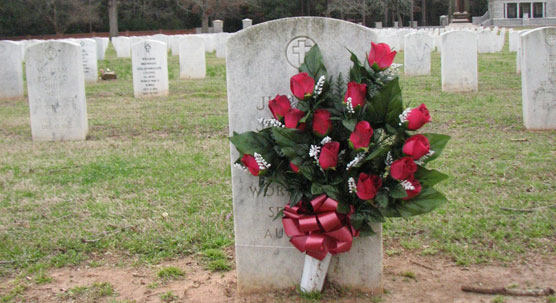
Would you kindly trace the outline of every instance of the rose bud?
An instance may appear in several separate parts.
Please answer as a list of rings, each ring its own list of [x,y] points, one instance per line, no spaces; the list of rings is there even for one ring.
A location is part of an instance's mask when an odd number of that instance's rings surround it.
[[[292,108],[286,113],[285,118],[285,127],[288,128],[296,128],[300,129],[304,128],[304,123],[298,125],[299,121],[305,116],[305,112],[302,111],[294,108]]]
[[[294,164],[293,164],[291,161],[289,165],[293,172],[294,171],[296,173],[300,172],[299,171],[299,167]]]
[[[340,146],[340,143],[335,141],[331,141],[331,142],[325,144],[322,148],[319,158],[319,165],[320,165],[322,169],[326,170],[331,168],[335,168],[337,164],[338,160],[338,154]]]
[[[406,188],[407,197],[403,198],[403,200],[407,200],[411,199],[416,196],[421,192],[422,188],[421,184],[416,180],[412,178],[412,179],[403,182],[407,182],[406,185],[411,185],[412,188]]]
[[[364,173],[360,173],[359,178],[357,184],[357,195],[360,199],[365,200],[370,200],[375,197],[378,190],[382,185],[382,181],[380,177],[375,175],[369,175]]]
[[[253,155],[245,154],[244,155],[241,160],[241,161],[243,164],[249,171],[253,176],[258,176],[260,172],[260,170],[259,165]]]
[[[346,93],[344,99],[344,103],[347,103],[348,98],[351,98],[351,102],[352,106],[355,110],[358,106],[363,107],[365,103],[365,98],[367,91],[367,85],[365,84],[361,84],[354,82],[349,82],[348,85]]]
[[[396,51],[391,51],[390,46],[384,43],[376,44],[371,41],[371,50],[368,57],[368,61],[369,65],[376,71],[381,71],[386,69],[391,66],[395,57],[397,53]]]
[[[291,104],[289,100],[286,96],[281,95],[277,95],[275,98],[269,101],[269,107],[273,115],[276,120],[281,120],[291,108]]]
[[[425,105],[426,104],[421,104],[420,106],[415,108],[410,111],[407,117],[408,125],[408,129],[411,130],[416,130],[420,128],[425,124],[431,121],[431,118],[428,110]]]
[[[292,92],[294,96],[301,100],[306,98],[312,96],[315,84],[315,82],[313,78],[309,76],[306,72],[303,72],[293,76],[290,80],[290,87]]]
[[[403,147],[403,153],[410,157],[414,160],[417,160],[429,153],[430,149],[430,144],[428,139],[425,135],[417,134],[407,139]]]
[[[373,134],[373,130],[369,122],[365,121],[361,121],[356,124],[355,129],[352,133],[349,138],[349,143],[352,148],[356,150],[363,149],[367,149],[369,145],[371,138]]]
[[[400,159],[393,162],[390,169],[390,173],[393,178],[400,181],[409,179],[413,177],[413,175],[417,170],[417,166],[414,162],[410,157],[405,157]]]
[[[332,126],[331,119],[330,121],[331,114],[330,112],[324,109],[319,109],[315,111],[313,118],[313,130],[317,135],[321,136],[325,136],[331,130]]]

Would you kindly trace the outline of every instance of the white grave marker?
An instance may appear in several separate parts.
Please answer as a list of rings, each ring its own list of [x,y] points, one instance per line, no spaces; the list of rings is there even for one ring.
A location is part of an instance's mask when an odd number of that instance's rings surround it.
[[[179,54],[180,74],[180,78],[185,79],[202,79],[206,77],[206,68],[205,47],[203,38],[191,35],[180,37],[179,44]]]
[[[5,98],[16,98],[23,97],[24,95],[23,81],[22,54],[23,45],[12,41],[0,41],[0,99]]]
[[[477,36],[474,32],[457,30],[441,34],[441,41],[442,48],[441,55],[441,65],[442,91],[451,92],[461,92],[478,91],[478,85],[477,49]]]
[[[95,40],[91,39],[77,39],[76,43],[80,44],[81,48],[82,56],[82,62],[83,66],[84,78],[86,82],[96,82],[98,79],[98,74],[97,51],[97,44]]]
[[[49,41],[30,46],[26,52],[26,70],[31,122],[32,137],[34,141],[84,140],[88,132],[88,127],[84,78],[81,49],[78,44],[70,42]]]
[[[257,117],[271,117],[267,102],[277,94],[290,94],[290,77],[296,74],[311,46],[319,44],[329,75],[337,77],[340,72],[346,77],[352,65],[347,47],[359,56],[359,60],[365,60],[365,54],[370,51],[371,41],[377,42],[376,34],[366,27],[335,19],[312,17],[298,17],[281,19],[252,26],[233,35],[227,43],[227,78],[230,132],[244,132],[258,129]],[[274,216],[287,204],[289,194],[279,186],[271,186],[266,196],[258,196],[258,179],[242,171],[232,168],[237,282],[239,293],[246,293],[287,288],[300,283],[304,265],[305,255],[292,246],[284,233],[281,220],[273,220]],[[355,238],[351,251],[332,257],[327,276],[328,280],[343,286],[364,291],[382,291],[382,241],[380,224],[373,227],[377,232],[376,236]],[[238,158],[237,152],[232,145],[231,150],[232,161]]]
[[[433,40],[429,35],[423,32],[419,32],[406,35],[405,38],[404,49],[405,47],[404,56],[404,73],[409,76],[424,75],[430,75],[431,69],[431,54],[433,46]]]
[[[131,45],[130,38],[128,37],[113,37],[112,39],[112,43],[116,51],[117,55],[117,57],[124,58],[129,58],[130,56],[130,51]]]
[[[162,42],[153,40],[145,40],[132,45],[132,67],[134,94],[136,98],[160,96],[167,96],[169,92],[167,53],[166,44]]]

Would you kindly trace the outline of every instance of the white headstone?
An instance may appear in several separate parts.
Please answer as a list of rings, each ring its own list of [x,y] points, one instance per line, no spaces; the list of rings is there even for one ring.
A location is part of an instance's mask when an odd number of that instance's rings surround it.
[[[167,35],[163,34],[157,34],[150,37],[148,38],[150,39],[162,42],[166,44],[166,45],[168,51],[169,45],[169,37]]]
[[[546,27],[529,31],[521,36],[521,44],[522,90],[523,118],[526,129],[556,129],[556,27]]]
[[[441,65],[442,91],[453,92],[457,92],[478,91],[478,85],[477,49],[477,34],[473,32],[456,30],[442,34],[441,39],[442,48],[441,55]]]
[[[213,23],[213,33],[222,33],[223,31],[223,21],[221,20],[214,20]]]
[[[509,36],[509,51],[512,52],[516,52],[518,51],[519,41],[520,37],[519,36],[521,32],[519,31],[510,31]]]
[[[5,98],[16,98],[24,96],[22,59],[22,49],[24,48],[22,44],[11,41],[0,41],[0,99]]]
[[[382,27],[382,22],[375,22],[375,28],[378,29],[382,29],[383,25]]]
[[[100,37],[95,37],[94,40],[96,41],[97,55],[97,60],[103,60],[105,59],[105,55],[106,47],[108,43],[109,39],[108,38]]]
[[[405,47],[404,56],[404,73],[409,76],[424,75],[430,75],[431,69],[431,54],[433,46],[433,41],[428,34],[421,32],[406,35],[405,38],[404,49]]]
[[[180,74],[180,78],[185,79],[202,79],[206,77],[206,70],[205,47],[203,38],[191,35],[181,37],[179,44],[179,54]]]
[[[111,39],[112,43],[116,51],[117,55],[117,57],[124,58],[129,58],[131,54],[130,50],[131,46],[130,39],[129,37],[114,37],[112,38]]]
[[[226,56],[226,44],[230,36],[230,34],[226,33],[217,33],[219,34],[215,34],[216,38],[216,52],[215,54],[217,58],[225,58]]]
[[[168,71],[166,44],[162,42],[153,40],[145,40],[132,45],[132,67],[134,94],[135,98],[151,97],[158,96],[167,96],[169,92]]]
[[[340,20],[315,17],[284,18],[262,23],[241,31],[231,37],[227,46],[227,79],[230,133],[252,131],[259,127],[257,117],[272,117],[266,103],[277,94],[290,94],[290,77],[297,74],[306,54],[313,45],[319,44],[329,76],[347,75],[351,66],[349,50],[354,51],[362,62],[370,49],[371,41],[377,41],[376,35],[368,28]],[[289,195],[282,187],[270,187],[266,197],[257,195],[258,179],[232,167],[237,283],[239,293],[245,293],[285,288],[300,283],[305,256],[291,245],[284,233],[281,221],[272,219],[287,203]],[[343,286],[364,291],[382,291],[382,249],[381,226],[376,224],[376,236],[356,238],[350,251],[333,257],[328,272],[328,280]],[[231,146],[231,161],[237,160],[238,152]]]
[[[88,126],[84,78],[81,49],[78,44],[70,42],[50,41],[30,46],[26,52],[26,72],[31,122],[31,127],[33,140],[38,141],[84,140],[88,132]]]
[[[243,29],[247,28],[251,26],[252,26],[252,20],[247,18],[242,20],[242,25]]]
[[[76,41],[81,47],[84,78],[86,82],[95,82],[98,80],[98,76],[97,49],[97,44],[95,40],[91,39],[77,39]]]

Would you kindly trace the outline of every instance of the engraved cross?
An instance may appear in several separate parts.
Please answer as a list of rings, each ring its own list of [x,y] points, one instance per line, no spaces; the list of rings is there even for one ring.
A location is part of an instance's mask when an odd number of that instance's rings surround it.
[[[301,39],[295,42],[297,43],[292,48],[292,52],[293,54],[298,56],[298,64],[300,64],[301,65],[304,61],[305,54],[310,50],[312,46],[312,42],[306,39]]]

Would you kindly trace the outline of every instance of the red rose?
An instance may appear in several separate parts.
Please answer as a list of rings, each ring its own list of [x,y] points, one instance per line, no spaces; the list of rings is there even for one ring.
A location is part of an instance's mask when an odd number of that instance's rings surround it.
[[[291,108],[291,105],[289,99],[285,96],[281,95],[277,95],[275,98],[269,101],[269,107],[275,119],[280,120],[282,119]]]
[[[344,99],[344,103],[347,103],[347,99],[351,97],[351,103],[354,109],[358,106],[359,106],[363,107],[365,103],[365,98],[367,91],[367,85],[365,84],[361,84],[354,82],[349,82],[348,85],[346,93]]]
[[[417,180],[413,179],[409,180],[406,181],[410,182],[414,189],[406,189],[407,197],[403,198],[403,200],[407,200],[411,199],[416,196],[420,193],[422,189],[421,185]]]
[[[285,118],[285,127],[288,128],[294,128],[303,129],[304,127],[304,123],[303,123],[298,126],[298,124],[299,120],[305,116],[305,112],[302,111],[294,108],[292,108],[286,113]]]
[[[407,139],[403,147],[403,153],[410,157],[414,160],[418,160],[425,155],[430,151],[430,144],[428,138],[421,134],[417,134]]]
[[[350,146],[357,150],[358,149],[365,149],[369,146],[370,140],[373,134],[373,130],[369,122],[365,121],[361,121],[356,124],[355,129],[352,133],[349,138],[350,142]]]
[[[400,159],[393,162],[391,166],[390,173],[393,178],[397,180],[407,180],[413,178],[413,174],[417,171],[417,166],[414,162],[410,157],[405,157]]]
[[[420,106],[415,108],[410,111],[407,117],[408,125],[408,129],[411,130],[416,130],[420,128],[425,124],[431,121],[431,118],[428,110],[425,105],[426,104],[421,104]]]
[[[395,57],[397,53],[396,51],[391,51],[390,46],[384,43],[376,44],[371,41],[371,50],[368,57],[368,61],[369,65],[376,71],[381,71],[386,69],[391,66]]]
[[[375,197],[378,190],[382,185],[382,181],[380,177],[375,175],[369,175],[364,173],[360,173],[359,178],[357,184],[357,195],[360,199],[365,200],[370,200]]]
[[[331,114],[330,112],[324,109],[319,109],[315,111],[313,118],[313,131],[317,134],[321,136],[324,136],[331,130],[332,126],[331,119],[330,121]]]
[[[241,160],[241,161],[245,167],[247,167],[250,173],[255,176],[258,176],[260,172],[260,169],[258,164],[253,155],[245,154],[244,155]]]
[[[296,173],[300,172],[299,171],[299,167],[294,164],[291,162],[290,161],[290,165],[289,163],[291,169]]]
[[[304,98],[312,95],[314,90],[315,82],[313,78],[309,76],[306,72],[303,72],[293,76],[290,81],[290,87],[292,92],[294,96],[301,100],[306,99]]]
[[[336,164],[337,166],[339,147],[340,149],[340,143],[335,141],[331,141],[333,142],[326,143],[322,148],[319,159],[319,163],[322,169],[326,170],[330,168],[335,168]]]

